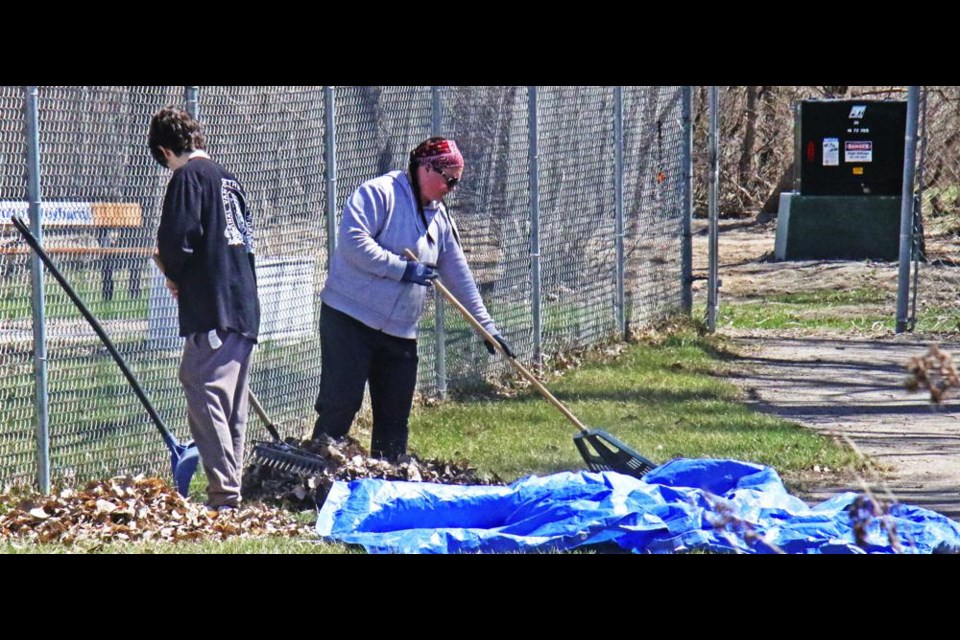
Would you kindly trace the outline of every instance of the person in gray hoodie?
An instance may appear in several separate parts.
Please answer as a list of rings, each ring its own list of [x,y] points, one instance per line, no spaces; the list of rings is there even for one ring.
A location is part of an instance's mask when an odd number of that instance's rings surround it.
[[[369,383],[373,420],[370,455],[395,460],[406,453],[411,410],[417,375],[417,326],[433,279],[438,277],[513,358],[513,353],[488,313],[466,260],[455,224],[443,204],[443,198],[454,189],[464,173],[464,160],[454,140],[432,136],[411,151],[407,171],[394,171],[362,183],[346,201],[338,233],[338,242],[321,296],[320,332],[321,344],[321,382],[315,408],[318,414],[312,438],[346,436],[362,403],[365,384]],[[403,256],[407,248],[419,257],[415,262]],[[491,354],[496,353],[493,344],[486,345]]]

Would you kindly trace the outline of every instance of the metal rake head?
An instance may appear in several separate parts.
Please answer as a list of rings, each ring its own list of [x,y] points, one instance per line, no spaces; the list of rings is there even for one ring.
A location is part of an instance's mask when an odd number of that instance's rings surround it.
[[[574,442],[591,471],[613,471],[639,478],[645,475],[657,466],[653,462],[641,455],[607,432],[599,430],[591,430],[574,436]]]
[[[257,442],[253,450],[253,459],[257,464],[280,471],[302,475],[311,475],[324,472],[327,465],[327,460],[321,456],[291,446],[281,442]]]

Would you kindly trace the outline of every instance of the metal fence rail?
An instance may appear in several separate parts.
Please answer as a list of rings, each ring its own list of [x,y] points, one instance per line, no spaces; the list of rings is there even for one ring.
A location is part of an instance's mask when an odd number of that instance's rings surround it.
[[[118,346],[162,416],[178,436],[187,437],[184,403],[177,378],[180,351],[175,306],[150,258],[168,173],[151,160],[145,142],[150,115],[163,105],[180,104],[193,95],[214,158],[236,174],[251,198],[263,319],[261,342],[253,360],[252,385],[273,418],[290,433],[308,431],[319,380],[318,295],[326,276],[332,229],[345,199],[364,180],[406,165],[410,148],[435,132],[456,138],[464,153],[468,170],[447,204],[459,227],[467,256],[492,315],[525,362],[604,339],[680,307],[684,165],[681,87],[416,87],[220,86],[186,87],[38,87],[40,172],[45,244]],[[56,483],[123,472],[165,472],[166,451],[112,359],[54,281],[45,285],[51,475]],[[29,264],[26,249],[8,222],[10,211],[24,207],[26,191],[24,88],[4,86],[0,88],[0,194],[5,219],[0,224],[0,483],[29,483],[37,474]],[[421,321],[419,390],[428,395],[478,383],[505,370],[504,362],[490,356],[465,322],[449,309],[439,318],[433,305]]]

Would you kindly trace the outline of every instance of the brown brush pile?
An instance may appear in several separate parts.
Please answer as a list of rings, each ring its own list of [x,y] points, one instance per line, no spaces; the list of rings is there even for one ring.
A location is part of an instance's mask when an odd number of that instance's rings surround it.
[[[911,358],[907,368],[910,375],[906,383],[907,388],[913,391],[928,389],[932,403],[940,403],[946,400],[951,393],[955,393],[960,386],[960,379],[950,354],[932,345],[924,356]]]
[[[322,470],[306,473],[283,470],[253,459],[244,472],[242,489],[245,500],[253,500],[294,510],[319,509],[335,480],[348,481],[366,478],[461,485],[504,484],[498,477],[484,478],[465,461],[420,460],[416,455],[403,456],[395,462],[371,457],[355,439],[348,436],[340,439],[327,438],[322,442],[286,440],[290,444],[317,457]]]

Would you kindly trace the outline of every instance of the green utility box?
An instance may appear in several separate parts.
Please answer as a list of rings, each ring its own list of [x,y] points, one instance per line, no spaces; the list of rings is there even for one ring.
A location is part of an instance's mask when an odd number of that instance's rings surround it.
[[[896,196],[802,196],[792,193],[781,194],[774,254],[777,260],[819,259],[876,260],[898,260],[901,198]]]
[[[897,260],[899,251],[899,229],[906,120],[906,103],[901,101],[839,100],[801,101],[796,108],[795,137],[795,192],[781,195],[775,250],[775,259],[862,259]]]

